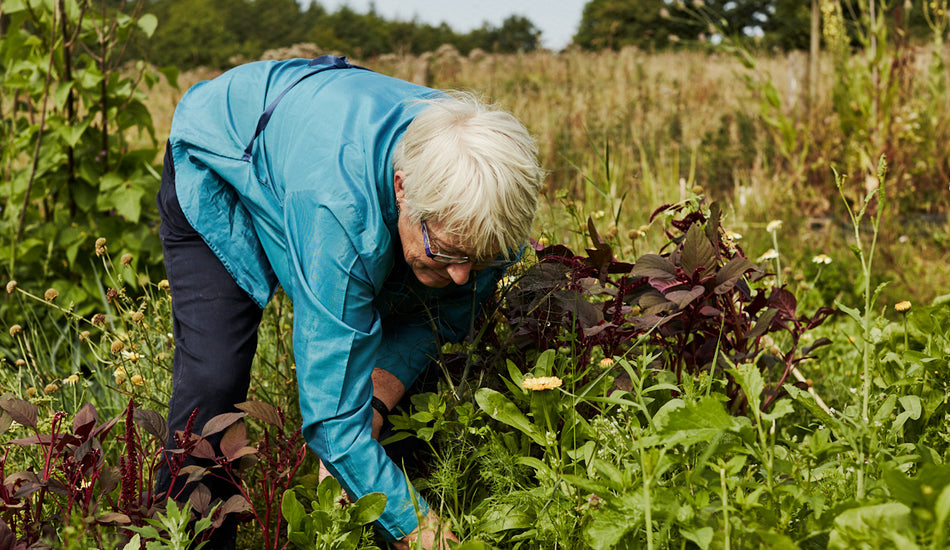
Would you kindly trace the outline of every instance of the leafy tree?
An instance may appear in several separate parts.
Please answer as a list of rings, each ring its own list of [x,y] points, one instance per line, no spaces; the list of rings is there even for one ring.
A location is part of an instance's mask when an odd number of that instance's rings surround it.
[[[537,49],[540,39],[541,31],[528,19],[522,16],[513,15],[504,20],[501,27],[496,28],[485,22],[482,27],[471,32],[470,35],[473,45],[488,51],[495,51],[507,53],[522,52],[529,52]]]
[[[635,46],[648,49],[665,47],[678,38],[689,38],[697,36],[701,30],[698,20],[690,17],[688,13],[664,0],[592,0],[585,5],[578,31],[574,38],[574,43],[584,48],[591,49],[609,48],[618,49],[624,46]]]

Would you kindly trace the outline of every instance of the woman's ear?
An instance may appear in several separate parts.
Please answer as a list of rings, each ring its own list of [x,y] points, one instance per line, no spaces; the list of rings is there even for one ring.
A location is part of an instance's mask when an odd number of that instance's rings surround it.
[[[394,182],[393,180],[394,191],[397,203],[401,203],[405,197],[405,193],[403,185],[406,175],[403,171],[399,170],[394,173]]]

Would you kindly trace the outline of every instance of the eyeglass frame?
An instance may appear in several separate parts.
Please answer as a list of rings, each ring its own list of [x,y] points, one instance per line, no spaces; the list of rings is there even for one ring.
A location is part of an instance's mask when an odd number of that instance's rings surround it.
[[[514,259],[477,260],[466,256],[455,256],[436,253],[432,252],[427,227],[425,220],[420,220],[424,245],[424,250],[427,257],[439,263],[447,265],[454,265],[471,264],[478,267],[508,267],[519,261],[526,247],[523,245]]]

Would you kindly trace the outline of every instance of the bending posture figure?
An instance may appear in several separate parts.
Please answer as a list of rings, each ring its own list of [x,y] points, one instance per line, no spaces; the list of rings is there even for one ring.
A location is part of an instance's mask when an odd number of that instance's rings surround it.
[[[211,418],[246,400],[262,311],[280,284],[294,305],[293,346],[304,435],[310,447],[353,499],[378,490],[389,500],[375,527],[401,549],[418,537],[426,548],[441,548],[455,538],[407,483],[403,473],[374,438],[383,422],[382,412],[392,408],[430,362],[439,341],[458,341],[466,335],[472,317],[494,290],[507,265],[519,255],[533,222],[542,176],[534,143],[522,125],[510,114],[487,106],[467,95],[450,95],[349,65],[344,59],[325,56],[316,60],[264,61],[240,66],[188,90],[175,111],[158,200],[165,263],[173,299],[175,348],[173,389],[168,416],[170,433],[183,429],[196,408],[195,431]],[[171,480],[166,469],[156,490],[180,494],[182,480]],[[211,547],[233,548],[234,530],[218,532]],[[414,500],[423,507],[421,528]]]

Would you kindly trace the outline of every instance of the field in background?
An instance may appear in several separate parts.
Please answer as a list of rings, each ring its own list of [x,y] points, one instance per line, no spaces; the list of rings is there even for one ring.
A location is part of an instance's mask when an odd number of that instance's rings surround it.
[[[627,260],[666,241],[663,234],[642,230],[657,206],[686,199],[696,190],[723,204],[727,228],[743,236],[740,244],[753,259],[779,244],[784,266],[792,285],[810,278],[815,269],[810,260],[818,254],[829,254],[837,264],[825,272],[827,293],[822,303],[853,291],[853,259],[848,250],[849,227],[834,182],[834,169],[849,177],[845,187],[850,201],[859,202],[874,181],[869,172],[843,166],[842,133],[832,99],[838,77],[830,59],[823,59],[813,112],[806,111],[807,59],[803,53],[758,57],[751,71],[732,54],[682,51],[651,54],[636,50],[491,55],[477,50],[465,58],[448,45],[423,56],[389,56],[350,60],[388,75],[437,88],[471,90],[515,113],[537,137],[544,167],[549,171],[545,204],[536,233],[578,249],[589,244],[583,222],[592,215],[601,233],[614,236],[617,253]],[[946,292],[950,276],[930,263],[945,257],[948,242],[946,215],[934,205],[946,200],[946,184],[935,197],[890,202],[881,236],[880,274],[893,282],[884,292],[885,304],[909,298],[926,302]],[[191,84],[217,75],[210,71],[192,71],[181,75],[178,89],[153,90],[147,99],[160,137],[168,134],[175,103]],[[915,170],[892,165],[884,187],[894,197],[911,188]],[[925,75],[933,52],[923,49],[906,54],[904,70],[910,75]],[[796,163],[789,160],[795,153],[780,150],[779,129],[806,143]],[[266,54],[265,58],[313,57],[322,53],[313,47],[299,46]],[[783,235],[776,244],[764,229],[771,220],[783,220]],[[893,109],[905,117],[921,102],[909,88],[907,104]],[[748,82],[769,82],[778,96],[763,99],[761,90]],[[764,118],[780,116],[790,128],[769,127]],[[916,163],[942,165],[948,159],[916,157]]]

